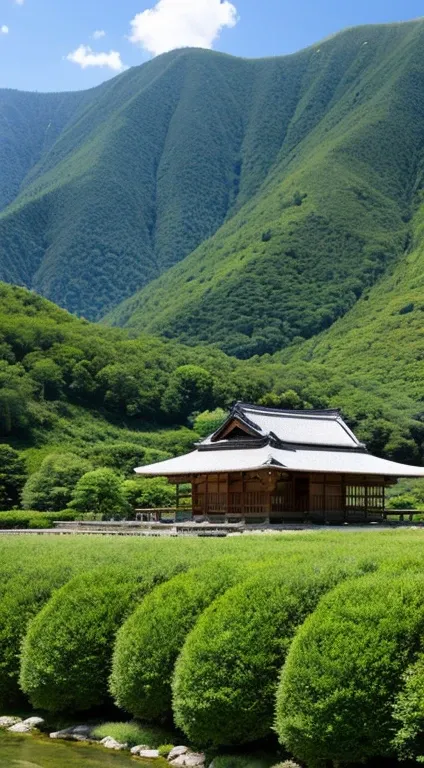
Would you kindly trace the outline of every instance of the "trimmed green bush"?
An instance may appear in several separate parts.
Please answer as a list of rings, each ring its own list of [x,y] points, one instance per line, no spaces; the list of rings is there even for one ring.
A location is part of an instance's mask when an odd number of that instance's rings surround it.
[[[49,567],[46,562],[37,567],[33,563],[31,568],[22,568],[22,572],[9,580],[6,588],[0,599],[0,710],[6,711],[21,704],[25,699],[19,686],[19,650],[28,622],[41,608],[49,598],[53,589],[61,586],[70,577],[70,570],[67,565],[56,563]]]
[[[421,653],[416,662],[407,668],[403,676],[403,686],[395,700],[393,714],[397,726],[397,730],[393,742],[394,748],[400,760],[413,760],[420,763],[424,762],[424,657]]]
[[[276,727],[280,740],[289,751],[310,766],[319,765],[327,761],[356,763],[377,757],[393,756],[394,751],[392,741],[397,727],[392,711],[397,692],[401,689],[403,673],[416,654],[424,629],[424,576],[412,573],[394,574],[387,570],[340,585],[324,598],[315,612],[307,620],[296,635],[283,670],[277,696]]]
[[[139,718],[149,720],[166,718],[172,714],[172,699],[171,682],[174,665],[186,637],[201,613],[216,597],[246,575],[248,566],[248,559],[224,558],[191,570],[177,576],[153,590],[142,602],[119,630],[114,651],[110,689],[117,705]]]
[[[74,520],[77,516],[79,520],[81,516],[70,510],[66,510],[59,512],[17,511],[0,512],[0,529],[20,529],[44,527],[53,527],[53,521],[58,520],[56,521]],[[44,525],[47,520],[49,525]]]
[[[162,540],[134,537],[91,537],[75,535],[71,537],[0,536],[0,710],[6,711],[25,700],[18,684],[21,645],[27,629],[28,621],[40,611],[50,597],[54,589],[58,590],[78,573],[91,571],[98,566],[118,562],[124,567],[130,566],[142,571],[149,588],[195,563],[201,563],[225,551],[237,551],[239,543],[236,539],[207,541],[191,538],[183,542],[179,540],[166,538]],[[243,557],[253,549],[257,550],[257,542],[246,541],[240,542]],[[263,542],[261,553],[275,549],[276,541],[272,537]],[[74,632],[82,646],[90,642],[90,636],[79,635],[77,626]],[[77,622],[77,606],[69,630],[70,635]],[[83,608],[90,602],[88,596],[81,599]],[[58,642],[57,653],[60,658],[61,651]],[[109,673],[108,667],[104,672],[106,680]],[[50,664],[50,658],[46,650],[46,658]],[[101,616],[101,605],[96,609]],[[99,616],[93,611],[94,620]]]
[[[279,672],[296,628],[315,607],[321,595],[346,575],[346,569],[337,566],[309,568],[287,560],[234,587],[212,603],[203,614],[187,639],[176,665],[173,686],[173,705],[175,722],[193,742],[205,746],[222,746],[249,742],[267,736],[272,726],[275,694]]]
[[[178,559],[170,563],[163,560],[140,563],[131,567],[103,566],[88,573],[77,575],[55,594],[30,624],[22,648],[20,684],[33,706],[55,712],[87,710],[108,701],[108,679],[110,674],[113,646],[117,629],[139,599],[153,587],[183,567]]]
[[[102,704],[107,697],[105,677],[107,681],[108,653],[115,633],[137,591],[137,576],[133,569],[114,567],[101,567],[89,573],[77,575],[56,593],[30,624],[22,649],[20,684],[33,706],[55,712],[84,710]]]

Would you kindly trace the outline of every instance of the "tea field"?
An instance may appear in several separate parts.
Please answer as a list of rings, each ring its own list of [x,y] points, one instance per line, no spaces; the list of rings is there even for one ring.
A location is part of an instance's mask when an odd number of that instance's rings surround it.
[[[167,723],[181,730],[190,744],[214,751],[243,748],[277,734],[282,750],[310,767],[329,760],[340,764],[386,758],[419,760],[424,753],[424,532],[420,530],[368,530],[361,532],[318,532],[230,537],[224,540],[93,537],[0,537],[0,713],[30,707],[62,717],[119,707],[123,719],[133,718],[154,725]]]

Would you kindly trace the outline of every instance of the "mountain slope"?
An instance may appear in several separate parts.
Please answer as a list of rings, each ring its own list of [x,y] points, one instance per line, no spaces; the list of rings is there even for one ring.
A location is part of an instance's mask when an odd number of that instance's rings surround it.
[[[26,284],[73,311],[94,318],[181,259],[221,225],[245,182],[240,176],[240,153],[257,78],[262,79],[262,66],[201,50],[173,52],[135,69],[86,94],[82,107],[78,106],[72,121],[21,182],[21,192],[0,216],[0,276],[7,281]],[[258,154],[253,130],[246,155],[250,160],[249,185],[259,185],[279,146],[277,141],[267,154]],[[261,116],[254,121],[259,133]]]
[[[107,319],[137,330],[148,328],[189,341],[218,342],[224,349],[242,356],[281,348],[297,336],[308,337],[328,326],[351,307],[363,290],[401,258],[407,246],[416,172],[421,161],[423,132],[423,22],[352,29],[290,57],[248,61],[208,51],[187,49],[166,54],[83,94],[22,94],[12,91],[0,92],[0,148],[4,182],[0,189],[0,279],[30,287],[74,312],[96,320],[145,286],[144,290]]]
[[[290,75],[279,73],[279,84],[290,80],[292,101],[286,97],[286,122],[282,127],[281,146],[261,185],[250,191],[254,193],[212,238],[149,286],[112,312],[105,322],[177,337],[186,342],[201,341],[217,343],[224,351],[244,357],[284,347],[297,337],[310,337],[328,327],[351,308],[363,292],[401,261],[410,249],[412,221],[423,165],[424,109],[423,21],[414,23],[351,29],[280,63],[291,67]],[[239,207],[244,200],[241,192],[237,201]]]
[[[176,338],[189,343],[216,343],[226,352],[242,357],[280,350],[300,338],[310,338],[328,328],[354,306],[364,291],[386,276],[407,257],[420,205],[419,190],[423,171],[424,113],[423,21],[352,29],[290,57],[249,61],[201,50],[175,51],[129,71],[95,89],[79,94],[24,94],[0,91],[0,149],[3,172],[0,194],[0,278],[33,288],[74,312],[95,320],[109,312],[104,322]]]
[[[291,365],[314,363],[325,367],[347,377],[356,372],[361,378],[375,384],[385,383],[399,400],[406,394],[416,403],[416,414],[423,421],[424,411],[423,403],[424,359],[424,206],[420,207],[414,218],[413,239],[410,252],[392,271],[366,292],[345,317],[337,321],[329,330],[298,346],[289,348],[275,356],[275,360],[287,362]],[[419,199],[424,199],[424,177],[420,182]]]

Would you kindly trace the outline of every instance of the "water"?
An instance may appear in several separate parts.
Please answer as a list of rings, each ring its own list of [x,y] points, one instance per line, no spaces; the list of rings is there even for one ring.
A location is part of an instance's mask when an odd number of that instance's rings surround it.
[[[54,741],[47,738],[37,738],[15,734],[11,734],[0,730],[0,768],[135,768],[137,764],[145,768],[153,768],[153,762],[133,758],[127,753],[115,753],[96,745],[87,745],[69,742]],[[161,768],[167,763],[161,760],[154,763],[155,768]]]

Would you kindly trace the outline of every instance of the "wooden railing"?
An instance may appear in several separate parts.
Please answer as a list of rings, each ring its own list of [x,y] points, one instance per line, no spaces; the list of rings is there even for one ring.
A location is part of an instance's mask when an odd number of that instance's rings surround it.
[[[251,516],[262,516],[267,517],[288,514],[294,517],[309,516],[329,516],[335,514],[346,519],[374,514],[378,516],[384,514],[384,497],[360,498],[345,498],[340,495],[314,495],[310,497],[295,497],[294,494],[269,496],[265,491],[243,493],[239,492],[221,493],[197,494],[193,495],[193,512],[197,515],[221,515],[246,517]]]

